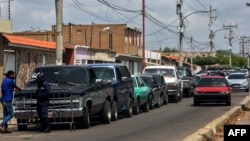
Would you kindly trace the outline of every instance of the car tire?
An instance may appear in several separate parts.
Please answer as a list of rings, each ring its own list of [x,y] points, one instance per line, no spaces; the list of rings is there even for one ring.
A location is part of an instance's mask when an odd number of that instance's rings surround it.
[[[26,131],[27,130],[27,126],[29,126],[25,123],[27,123],[27,120],[21,119],[17,119],[17,125],[18,131]]]
[[[150,94],[148,100],[149,98],[149,109],[154,109],[155,101],[153,96],[151,95]]]
[[[248,87],[245,91],[245,92],[249,92],[249,88]]]
[[[118,119],[118,115],[117,106],[117,102],[115,101],[112,102],[111,115],[111,120],[113,121],[117,121]]]
[[[161,96],[160,95],[159,100],[157,104],[157,107],[160,108],[163,104],[163,96]]]
[[[185,88],[183,92],[185,95],[185,97],[190,98],[191,97],[191,93],[190,88],[186,88],[186,90]]]
[[[179,97],[177,92],[176,94],[175,94],[173,99],[175,103],[178,103],[179,101]]]
[[[78,121],[79,121],[79,128],[82,129],[88,129],[90,126],[90,120],[89,109],[87,105],[83,112],[83,116],[81,117],[80,117]]]
[[[193,101],[193,105],[196,106],[200,105],[199,101],[198,103],[197,101],[194,97]]]
[[[136,99],[133,105],[133,113],[134,115],[138,115],[140,112],[140,107],[139,106],[140,104],[138,99]]]
[[[150,110],[149,106],[150,108],[149,103],[149,99],[143,106],[142,108],[144,112],[149,112],[149,108]]]
[[[102,123],[109,124],[111,121],[111,105],[109,101],[106,101],[103,108],[100,118],[101,118]]]
[[[163,104],[166,105],[168,104],[169,100],[168,101],[168,97],[167,93],[164,97]]]
[[[127,117],[132,117],[133,107],[131,98],[128,98],[126,105],[126,108],[124,112],[124,116]]]

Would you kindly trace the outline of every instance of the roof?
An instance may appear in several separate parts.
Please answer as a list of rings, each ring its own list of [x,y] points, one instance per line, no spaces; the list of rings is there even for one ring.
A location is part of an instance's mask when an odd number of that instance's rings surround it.
[[[204,75],[200,77],[205,78],[224,78],[226,77],[220,76],[206,76]]]
[[[177,66],[172,66],[164,65],[161,65],[157,66],[146,66],[145,69],[150,69],[148,68],[156,69],[169,68],[175,69],[176,67]]]
[[[3,34],[3,35],[10,43],[15,44],[21,45],[32,46],[41,48],[50,49],[56,49],[56,42],[51,42],[38,40],[27,38],[11,35]]]

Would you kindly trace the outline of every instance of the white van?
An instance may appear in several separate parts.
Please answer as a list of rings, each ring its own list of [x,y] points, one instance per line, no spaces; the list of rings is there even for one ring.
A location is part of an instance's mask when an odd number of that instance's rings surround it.
[[[179,102],[183,98],[183,94],[181,88],[181,81],[178,75],[177,70],[175,66],[168,66],[163,65],[159,66],[148,66],[144,68],[143,73],[154,73],[163,74],[164,76],[165,82],[169,83],[168,84],[168,94],[170,100],[172,98],[175,102]]]

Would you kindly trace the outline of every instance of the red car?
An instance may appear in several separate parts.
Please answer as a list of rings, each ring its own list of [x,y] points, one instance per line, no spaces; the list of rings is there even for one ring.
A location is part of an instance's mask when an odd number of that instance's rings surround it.
[[[228,82],[225,77],[221,76],[202,76],[198,82],[196,86],[194,91],[193,102],[194,106],[198,105],[201,103],[215,103],[213,102],[222,103],[226,103],[227,105],[231,105],[231,87],[230,87]]]

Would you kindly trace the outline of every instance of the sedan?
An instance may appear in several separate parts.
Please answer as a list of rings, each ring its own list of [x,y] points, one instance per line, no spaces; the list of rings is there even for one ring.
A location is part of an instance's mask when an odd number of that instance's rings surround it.
[[[134,86],[134,99],[133,110],[133,114],[139,114],[140,110],[141,107],[145,112],[148,112],[149,108],[148,98],[150,93],[150,89],[145,83],[139,75],[132,75],[132,78]]]
[[[202,76],[198,82],[195,88],[194,93],[193,102],[194,106],[198,105],[201,103],[213,103],[215,102],[222,103],[220,102],[228,104],[226,105],[231,105],[231,94],[232,92],[228,82],[225,77],[221,76]]]
[[[161,95],[161,90],[158,84],[157,83],[157,82],[153,76],[149,74],[140,74],[141,77],[146,84],[150,89],[149,102],[150,109],[153,109],[155,106],[160,107],[163,103],[163,97]]]
[[[249,92],[249,84],[248,79],[244,73],[231,73],[227,78],[227,79],[229,83],[232,88],[232,90],[245,90],[245,92]]]

